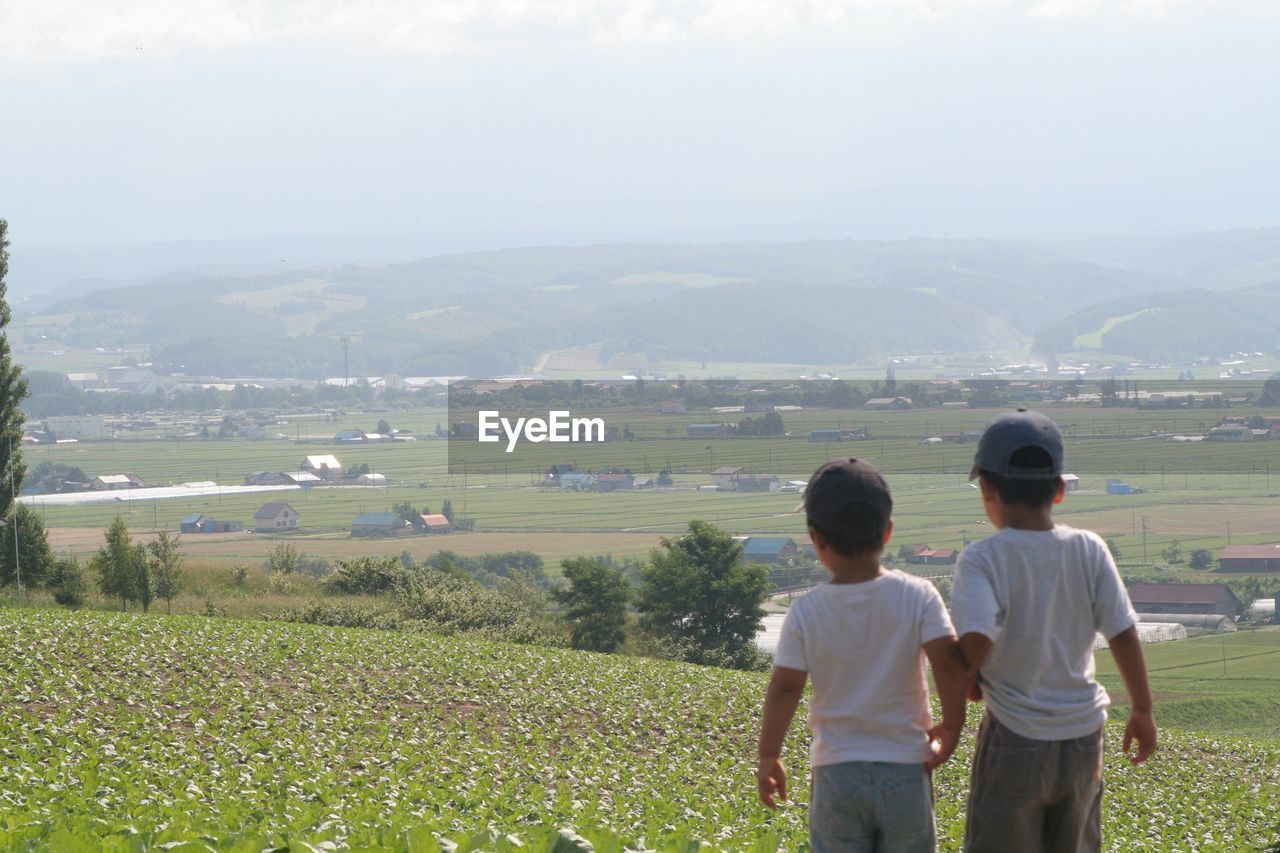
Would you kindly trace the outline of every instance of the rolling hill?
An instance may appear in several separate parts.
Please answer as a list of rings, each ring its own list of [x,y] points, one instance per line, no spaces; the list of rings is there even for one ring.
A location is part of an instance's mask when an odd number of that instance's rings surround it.
[[[1280,264],[1280,230],[1189,238],[1178,253],[1158,241],[1038,244],[988,240],[824,241],[784,244],[635,245],[515,249],[445,256],[383,266],[348,266],[245,276],[174,276],[64,298],[23,323],[50,342],[82,347],[149,346],[158,365],[187,373],[315,378],[342,370],[341,335],[353,335],[353,374],[489,374],[527,369],[547,350],[598,344],[605,356],[622,352],[644,359],[831,364],[874,361],[899,353],[1022,352],[1059,353],[1074,350],[1077,338],[1094,334],[1105,351],[1147,360],[1276,348],[1275,287],[1250,280]]]

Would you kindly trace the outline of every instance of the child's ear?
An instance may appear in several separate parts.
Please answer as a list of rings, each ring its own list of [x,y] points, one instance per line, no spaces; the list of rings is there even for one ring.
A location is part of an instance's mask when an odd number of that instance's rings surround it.
[[[1062,503],[1065,497],[1065,489],[1066,485],[1063,479],[1059,478],[1056,492],[1053,501],[1054,504],[1058,504]]]
[[[885,529],[882,547],[886,547],[892,538],[893,530],[893,522],[891,518],[887,524]]]

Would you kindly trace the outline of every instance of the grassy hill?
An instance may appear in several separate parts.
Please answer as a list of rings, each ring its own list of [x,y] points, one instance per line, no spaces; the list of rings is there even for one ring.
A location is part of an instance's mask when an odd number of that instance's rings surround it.
[[[640,359],[821,363],[875,360],[900,352],[984,352],[1023,348],[1039,328],[1117,292],[1144,293],[1175,287],[1175,281],[1139,271],[1106,267],[1044,246],[985,240],[915,240],[895,242],[835,241],[782,244],[652,245],[523,249],[431,258],[404,264],[250,276],[174,277],[67,298],[25,321],[25,329],[51,343],[80,347],[150,345],[159,364],[197,374],[236,374],[314,377],[341,370],[340,334],[355,335],[353,372],[481,375],[527,368],[545,351],[601,343],[604,357],[623,352]]]
[[[583,838],[599,849],[692,850],[700,840],[715,850],[796,850],[805,840],[805,735],[794,728],[786,756],[797,771],[793,802],[772,816],[754,802],[752,771],[763,676],[645,660],[403,634],[233,620],[0,609],[0,746],[7,768],[0,785],[0,846],[33,849],[216,849],[257,851],[264,848],[432,850],[581,850]],[[1108,790],[1104,819],[1110,849],[1242,849],[1280,839],[1280,750],[1275,742],[1166,732],[1161,752],[1147,766],[1132,768],[1120,758],[1114,729],[1108,752]],[[972,738],[966,738],[955,760],[935,774],[942,849],[958,850]]]
[[[1086,307],[1039,331],[1034,348],[1045,353],[1091,350],[1128,355],[1146,360],[1177,361],[1241,352],[1276,352],[1280,346],[1280,279],[1266,283],[1225,291],[1193,290],[1135,295]]]

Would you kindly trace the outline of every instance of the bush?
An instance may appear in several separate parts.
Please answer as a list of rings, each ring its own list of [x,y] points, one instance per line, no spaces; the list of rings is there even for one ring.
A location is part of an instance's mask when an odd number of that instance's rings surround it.
[[[484,588],[474,581],[464,580],[435,571],[422,571],[407,577],[404,584],[395,593],[404,617],[418,622],[426,629],[448,634],[472,631],[505,632],[532,620],[532,612],[527,603],[494,590]]]
[[[352,560],[339,561],[338,568],[326,579],[325,586],[330,592],[355,595],[377,595],[392,591],[402,585],[408,577],[408,572],[398,558],[378,558],[363,557]]]
[[[72,557],[56,560],[47,584],[58,604],[72,608],[78,608],[84,605],[88,584],[79,561]]]
[[[760,672],[767,672],[772,668],[773,660],[771,656],[753,644],[734,648],[725,646],[703,646],[688,638],[655,635],[651,633],[644,633],[637,638],[634,648],[635,652],[650,657],[721,668]]]
[[[396,630],[402,627],[403,622],[398,614],[382,610],[363,608],[347,602],[316,602],[305,607],[286,610],[276,618],[285,621],[339,627],[348,627],[371,628],[385,630]]]
[[[1206,549],[1196,549],[1191,552],[1189,560],[1189,567],[1196,570],[1209,570],[1212,566],[1213,560],[1213,556],[1210,550]]]

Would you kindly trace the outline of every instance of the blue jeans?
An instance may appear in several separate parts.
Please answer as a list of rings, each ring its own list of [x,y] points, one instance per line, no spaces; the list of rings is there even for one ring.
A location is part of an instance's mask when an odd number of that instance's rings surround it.
[[[813,853],[868,851],[872,853],[932,853],[936,848],[932,782],[923,764],[854,761],[814,768],[810,808],[810,840]]]

